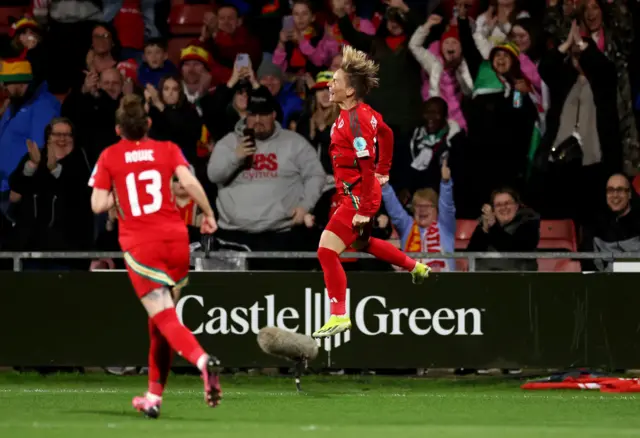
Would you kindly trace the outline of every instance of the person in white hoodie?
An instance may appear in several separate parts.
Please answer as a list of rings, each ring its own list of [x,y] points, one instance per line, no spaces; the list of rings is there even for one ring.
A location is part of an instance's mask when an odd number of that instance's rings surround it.
[[[313,217],[311,213],[322,192],[326,176],[316,152],[304,137],[292,131],[284,130],[276,120],[276,102],[270,93],[259,89],[252,92],[248,107],[248,117],[236,124],[235,131],[226,135],[215,146],[208,165],[208,177],[218,188],[217,206],[219,231],[216,236],[223,240],[246,245],[253,251],[285,251],[298,249],[301,241],[300,234],[301,228],[313,226]]]

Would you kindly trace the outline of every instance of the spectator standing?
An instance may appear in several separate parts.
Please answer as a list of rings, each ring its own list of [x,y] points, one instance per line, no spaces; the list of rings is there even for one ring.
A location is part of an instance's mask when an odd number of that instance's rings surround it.
[[[227,83],[217,86],[213,93],[209,94],[202,99],[201,104],[203,111],[203,119],[206,126],[211,135],[214,142],[216,142],[229,133],[233,132],[238,121],[245,118],[247,114],[247,110],[249,93],[253,90],[257,90],[261,86],[256,77],[250,61],[248,66],[241,66],[236,62],[233,73]],[[279,107],[277,111],[281,114]]]
[[[257,74],[259,83],[266,87],[279,104],[279,106],[282,111],[282,118],[278,117],[278,121],[285,127],[289,126],[289,122],[296,119],[300,114],[304,107],[304,102],[298,95],[295,89],[295,84],[291,82],[285,82],[282,70],[270,61],[264,60],[258,69]]]
[[[411,205],[413,216],[408,214],[398,199],[390,183],[382,187],[382,194],[384,205],[390,216],[392,222],[400,236],[403,250],[407,252],[452,253],[455,247],[456,219],[455,220],[456,211],[453,198],[453,182],[451,178],[451,171],[445,158],[442,162],[441,168],[440,195],[430,188],[421,189],[415,192]],[[418,261],[426,264],[436,271],[455,271],[455,260],[431,259],[423,259]]]
[[[86,146],[87,155],[91,163],[95,163],[102,150],[118,141],[118,137],[115,131],[115,113],[119,105],[120,100],[123,94],[123,78],[117,69],[111,67],[99,74],[94,71],[86,72],[85,82],[80,89],[73,90],[65,100],[62,106],[62,115],[70,119],[76,128],[76,141],[80,144]]]
[[[640,165],[640,143],[635,119],[633,113],[631,83],[629,76],[630,57],[634,46],[634,27],[629,7],[637,8],[634,1],[627,1],[586,0],[582,2],[560,2],[556,0],[549,0],[545,23],[545,29],[553,38],[558,45],[567,40],[573,26],[572,21],[577,18],[582,37],[593,41],[598,49],[611,61],[615,64],[617,75],[617,101],[620,132],[618,136],[622,141],[624,165],[625,173],[634,174]]]
[[[632,188],[629,180],[624,174],[614,174],[608,180],[606,186],[606,198],[607,208],[596,217],[591,231],[593,251],[610,254],[620,252],[635,252],[640,251],[640,207],[638,198]],[[600,271],[612,271],[614,264],[601,260],[595,260],[596,268]]]
[[[275,119],[276,102],[266,90],[258,90],[250,96],[248,119],[238,122],[235,132],[227,135],[217,143],[209,161],[208,174],[210,180],[218,185],[219,190],[217,202],[219,228],[217,235],[220,239],[246,245],[254,251],[288,251],[297,249],[304,241],[301,225],[312,226],[311,212],[320,197],[325,181],[325,174],[312,146],[299,134],[283,129]]]
[[[474,38],[479,49],[485,58],[488,58],[492,47],[506,43],[511,32],[513,25],[517,19],[529,17],[529,13],[523,7],[522,2],[515,0],[499,0],[494,5],[490,4],[485,12],[478,17],[475,23],[475,30]]]
[[[328,86],[333,77],[333,72],[325,71],[317,74],[307,107],[295,124],[295,130],[306,139],[314,148],[321,163],[326,176],[326,181],[322,191],[322,195],[313,211],[317,224],[324,225],[328,222],[336,192],[333,174],[332,160],[329,151],[331,140],[331,131],[339,114],[336,106],[331,103]]]
[[[482,215],[466,250],[474,252],[532,252],[536,250],[540,237],[540,217],[535,211],[522,205],[519,194],[513,189],[506,187],[492,192],[490,204],[485,204],[482,208]],[[537,271],[537,260],[505,259],[486,259],[476,261],[476,271]]]
[[[531,96],[533,89],[531,83],[524,75],[521,69],[519,50],[515,44],[509,43],[494,47],[491,51],[488,61],[484,59],[473,41],[469,20],[461,14],[458,19],[458,23],[463,53],[474,81],[473,97],[469,103],[467,116],[469,139],[469,155],[465,157],[465,178],[474,185],[462,195],[466,201],[466,208],[477,211],[494,189],[503,185],[513,186],[520,190],[524,188],[528,155],[534,132],[534,127],[539,118],[538,109]]]
[[[583,222],[592,216],[595,200],[604,201],[604,189],[607,176],[622,170],[622,150],[617,111],[617,77],[615,66],[596,46],[595,42],[582,39],[576,22],[566,41],[556,49],[549,51],[541,61],[540,71],[554,99],[547,116],[547,131],[537,152],[537,161],[540,181],[534,180],[530,185],[542,189],[536,207],[546,217],[569,217]],[[564,61],[567,55],[571,60],[569,64]]]
[[[368,97],[366,102],[376,109],[383,117],[385,121],[394,132],[396,144],[406,144],[414,128],[420,121],[422,101],[420,92],[422,84],[421,68],[408,48],[409,39],[423,21],[422,17],[411,9],[401,0],[388,0],[384,2],[388,5],[384,19],[374,36],[356,31],[347,13],[344,0],[333,0],[333,12],[339,18],[338,23],[342,35],[354,48],[369,53],[379,66],[379,76],[382,86],[373,90]],[[400,164],[409,157],[394,154],[394,164]],[[391,169],[391,181],[399,176],[396,168]]]
[[[315,24],[315,17],[311,0],[294,0],[292,4],[292,22],[288,25],[286,19],[280,34],[280,39],[273,56],[273,62],[284,71],[296,75],[307,72],[314,75],[328,66],[335,54],[339,51],[338,44],[328,32],[323,32],[319,26]]]
[[[33,83],[37,86],[43,81],[48,79],[48,74],[50,67],[50,61],[48,51],[51,48],[46,45],[44,29],[31,16],[27,15],[18,19],[12,24],[8,35],[11,40],[7,52],[0,54],[0,58],[13,58],[22,57],[29,61],[32,67],[33,73]]]
[[[212,85],[225,84],[232,75],[236,59],[239,54],[247,54],[250,58],[252,65],[259,66],[262,60],[262,53],[259,42],[243,24],[243,20],[237,7],[229,2],[221,4],[217,9],[216,13],[209,13],[205,14],[203,27],[200,42],[210,53],[214,61],[219,67],[218,72]]]
[[[195,105],[201,115],[202,111],[199,104],[201,99],[206,95],[212,91],[212,76],[213,62],[209,53],[204,48],[194,45],[190,45],[181,51],[180,62],[180,68],[185,96],[189,102]]]
[[[174,75],[161,79],[158,90],[148,83],[144,92],[146,104],[152,123],[148,136],[153,139],[161,141],[171,141],[179,146],[188,162],[195,166],[199,161],[203,161],[201,167],[206,169],[206,162],[197,157],[197,147],[201,132],[202,123],[194,106],[187,101],[180,83],[180,76]]]
[[[412,194],[417,188],[430,187],[435,188],[440,185],[442,160],[446,159],[452,168],[458,185],[463,179],[462,175],[463,157],[467,147],[466,135],[455,121],[448,118],[448,110],[447,103],[442,98],[434,97],[424,103],[422,112],[423,122],[414,131],[407,148],[411,158],[410,165],[399,170],[404,179],[396,178],[396,187],[407,190]],[[404,185],[398,184],[404,181]]]
[[[14,251],[89,251],[93,245],[93,216],[90,204],[91,191],[87,184],[91,171],[91,167],[83,150],[74,143],[73,127],[67,118],[54,118],[45,130],[45,145],[42,149],[33,141],[27,140],[28,151],[10,177],[12,215],[15,220],[15,231],[12,235],[13,242],[12,246]],[[76,266],[79,262],[71,263],[57,261],[55,265]],[[79,263],[82,269],[87,269],[89,264],[86,260]]]
[[[86,55],[86,69],[95,72],[99,74],[103,71],[116,66],[119,58],[119,52],[120,48],[114,35],[114,32],[110,26],[106,24],[96,24],[92,31],[92,43],[90,48]]]
[[[155,23],[155,7],[159,0],[103,0],[103,7],[104,21],[108,23],[112,23],[118,34],[123,50],[122,56],[126,59],[133,58],[139,61],[141,53],[143,49],[145,39],[158,38],[160,35]]]
[[[439,96],[445,100],[449,109],[449,117],[457,122],[462,129],[466,130],[467,124],[461,106],[463,96],[470,96],[473,90],[473,81],[467,63],[463,58],[457,26],[451,26],[442,34],[439,45],[432,44],[428,50],[423,47],[433,27],[438,26],[442,23],[442,17],[432,14],[425,24],[416,29],[409,43],[409,48],[428,76],[423,92],[424,98]]]
[[[60,115],[60,103],[48,90],[47,82],[43,82],[36,87],[32,82],[33,78],[31,65],[28,61],[21,59],[0,61],[0,82],[5,85],[9,98],[9,103],[0,120],[0,211],[6,213],[9,203],[9,177],[17,167],[22,157],[27,151],[27,140],[31,140],[37,144],[44,144],[44,136],[45,128],[52,119]]]

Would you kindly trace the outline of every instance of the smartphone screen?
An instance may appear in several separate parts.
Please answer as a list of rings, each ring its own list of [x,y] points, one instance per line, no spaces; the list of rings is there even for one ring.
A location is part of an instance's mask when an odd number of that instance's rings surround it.
[[[283,30],[293,30],[294,26],[294,23],[293,16],[290,15],[288,16],[283,17]]]
[[[249,55],[245,53],[241,53],[237,55],[237,66],[240,67],[249,67]]]

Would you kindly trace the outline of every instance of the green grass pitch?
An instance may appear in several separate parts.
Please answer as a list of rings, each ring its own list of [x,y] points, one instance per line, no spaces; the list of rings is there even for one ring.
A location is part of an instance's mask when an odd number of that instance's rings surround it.
[[[243,437],[276,438],[299,437],[374,438],[424,438],[429,437],[504,438],[555,437],[572,438],[640,436],[640,397],[625,395],[601,394],[597,392],[563,391],[528,392],[519,389],[519,383],[473,378],[443,380],[392,377],[307,377],[302,380],[306,394],[296,394],[292,378],[276,377],[225,377],[223,381],[225,397],[220,407],[211,410],[204,403],[198,377],[171,376],[160,419],[152,420],[144,419],[130,407],[131,398],[146,389],[145,376],[118,377],[99,374],[38,376],[3,373],[0,377],[0,438],[52,437],[77,438],[164,438],[236,438]]]

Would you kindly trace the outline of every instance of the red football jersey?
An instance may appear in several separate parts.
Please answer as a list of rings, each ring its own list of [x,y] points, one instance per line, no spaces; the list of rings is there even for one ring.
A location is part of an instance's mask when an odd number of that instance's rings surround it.
[[[378,183],[375,177],[375,172],[387,175],[391,160],[391,154],[393,146],[393,137],[391,131],[384,123],[380,114],[364,103],[360,103],[351,109],[341,111],[331,130],[331,138],[330,155],[332,160],[337,192],[344,195],[344,201],[359,210],[359,213],[365,216],[372,216],[376,213],[373,199],[375,187]],[[379,139],[381,150],[377,168],[375,163],[376,155],[376,143]],[[390,137],[384,134],[391,133]]]
[[[190,167],[178,146],[173,143],[146,139],[136,141],[122,140],[102,151],[88,183],[92,187],[113,192],[119,217],[119,241],[123,251],[147,242],[161,240],[188,239],[188,231],[175,204],[175,200],[171,188],[171,180],[178,166]]]

